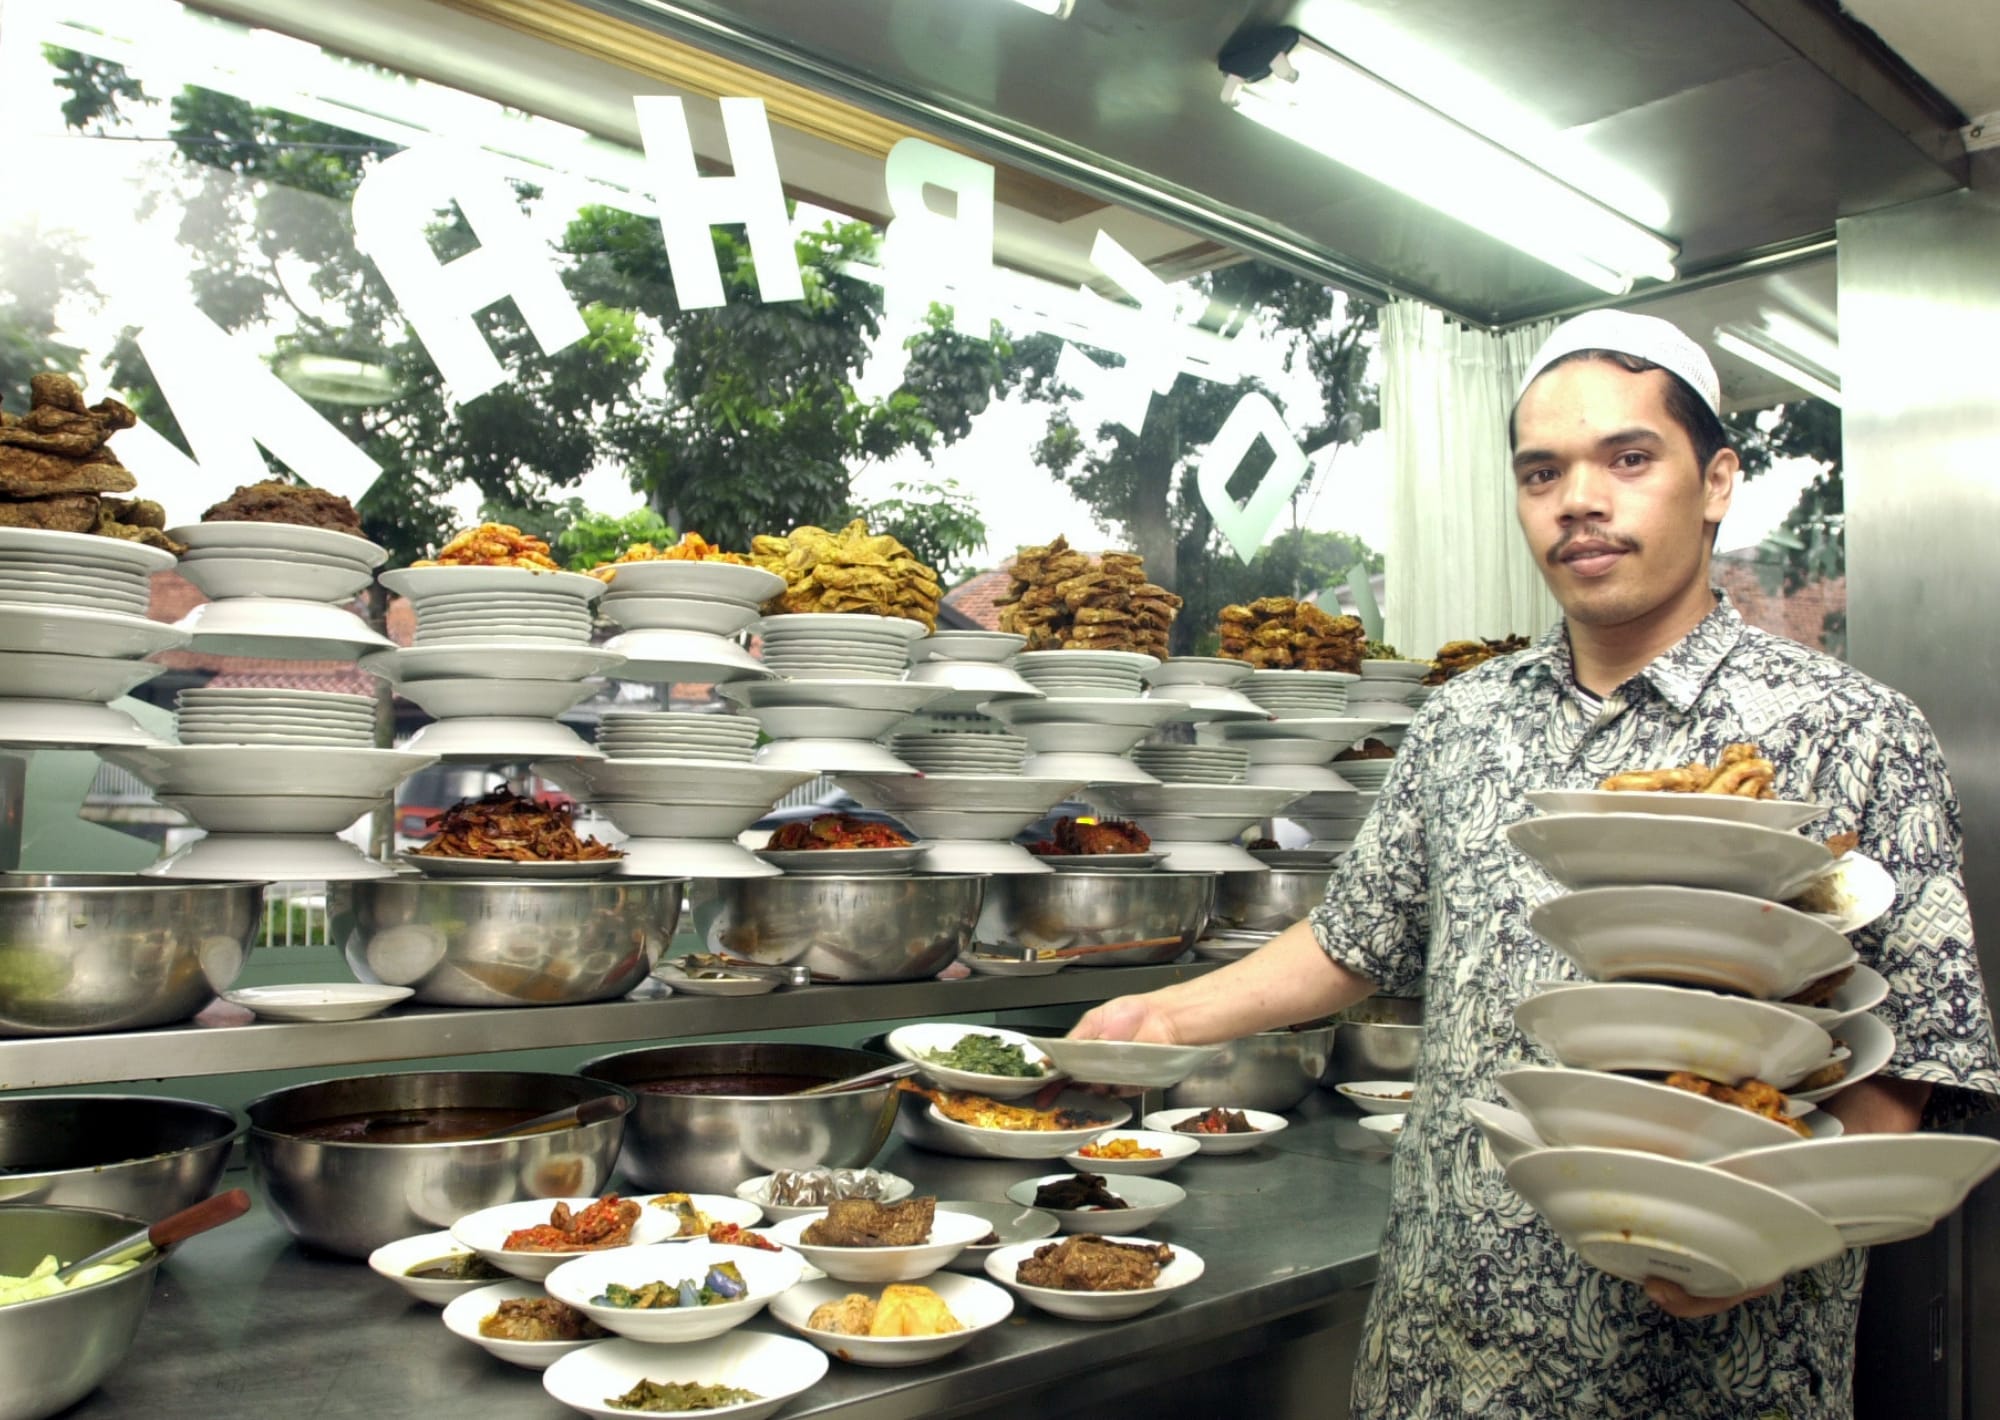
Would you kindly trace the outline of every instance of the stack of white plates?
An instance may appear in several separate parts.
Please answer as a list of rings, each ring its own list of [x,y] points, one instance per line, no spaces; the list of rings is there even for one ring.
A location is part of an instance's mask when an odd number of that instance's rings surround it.
[[[746,630],[757,620],[763,603],[784,589],[783,578],[762,569],[717,561],[674,561],[662,560],[604,568],[610,587],[597,608],[608,619],[630,630],[659,630],[728,637]]]
[[[780,798],[814,776],[810,771],[780,770],[698,754],[692,748],[680,754],[594,760],[572,759],[534,764],[534,772],[592,805],[626,835],[617,845],[625,855],[617,870],[624,876],[699,878],[776,877],[780,872],[737,843],[735,838],[765,816]],[[661,713],[645,718],[696,721],[725,720],[729,717]]]
[[[15,609],[64,607],[144,617],[150,601],[150,577],[154,567],[132,559],[98,560],[95,546],[78,551],[59,546],[40,553],[16,536],[0,544],[0,614],[11,614]],[[63,534],[93,544],[132,546],[163,559],[166,566],[172,566],[172,555],[110,539]],[[12,535],[26,530],[6,529]]]
[[[1058,698],[1136,698],[1142,693],[1142,673],[1160,664],[1155,657],[1131,652],[1039,651],[1018,653],[1012,660],[1013,669],[1044,694]]]
[[[1360,672],[1363,683],[1419,683],[1432,671],[1432,662],[1402,659],[1392,660],[1371,659],[1362,661]],[[1365,689],[1374,689],[1375,685],[1371,684]]]
[[[901,680],[909,668],[913,643],[927,636],[922,624],[905,618],[854,613],[813,613],[770,616],[760,624],[761,657],[767,669],[792,680]]]
[[[1367,792],[1377,792],[1381,790],[1394,766],[1394,758],[1376,758],[1372,759],[1341,760],[1336,758],[1329,767],[1354,788]]]
[[[869,774],[840,774],[835,781],[865,807],[891,815],[924,841],[923,871],[1042,874],[1051,869],[1010,840],[1083,788],[1081,781],[1033,777],[1031,771],[1004,777],[970,773],[905,776]]]
[[[1005,664],[1025,646],[1026,638],[1019,634],[994,631],[961,631],[948,630],[934,632],[914,645],[914,659],[919,663],[932,661],[966,663]]]
[[[375,742],[377,704],[371,696],[294,690],[255,688],[187,690],[178,695],[177,733],[182,745],[215,744],[372,747]]]
[[[1230,746],[1201,746],[1141,744],[1131,752],[1134,761],[1156,778],[1167,784],[1239,784],[1243,782],[1249,765],[1249,755],[1241,748]]]
[[[1085,783],[1148,784],[1157,782],[1153,776],[1126,755],[1155,728],[1175,718],[1185,708],[1184,702],[1139,698],[1053,697],[1043,700],[1000,702],[989,707],[992,714],[1027,740],[1031,756],[1024,764],[1024,773],[1047,779],[1082,779]]]
[[[590,641],[593,622],[592,604],[605,592],[604,582],[574,573],[542,572],[524,568],[428,567],[399,569],[381,575],[382,585],[409,599],[417,615],[416,647],[489,646],[495,643],[550,642],[565,645],[585,645]]]
[[[926,775],[1017,776],[1027,752],[1027,741],[1020,736],[1009,734],[996,725],[993,730],[937,728],[895,734],[889,745],[895,755]]]
[[[749,710],[771,741],[757,751],[755,763],[771,768],[865,774],[911,774],[915,770],[876,741],[892,733],[910,716],[948,693],[942,688],[879,679],[859,678],[739,682],[720,687],[720,694]]]
[[[912,649],[915,663],[907,678],[911,683],[939,687],[948,692],[930,705],[936,713],[968,714],[993,701],[1040,698],[1044,693],[1022,678],[1007,662],[1025,643],[1025,637],[1011,633],[976,631],[939,631],[915,643]]]
[[[599,687],[595,681],[548,679],[490,679],[473,676],[403,681],[398,692],[438,720],[497,717],[554,719],[593,695]],[[607,661],[614,659],[593,651],[586,653]]]
[[[181,561],[180,574],[214,601],[256,596],[343,604],[367,587],[387,556],[387,550],[362,537],[330,530],[284,523],[235,521],[201,523],[175,528],[168,534],[188,547]]]
[[[1269,669],[1258,669],[1242,687],[1243,693],[1253,702],[1279,718],[1316,718],[1340,716],[1348,706],[1351,685],[1360,680],[1357,675],[1339,672]]]
[[[1183,702],[1188,708],[1176,718],[1194,723],[1269,720],[1272,714],[1241,693],[1240,686],[1250,678],[1254,668],[1245,662],[1219,657],[1175,657],[1141,673],[1148,694]]]
[[[598,723],[597,746],[613,759],[656,759],[707,760],[749,763],[753,758],[760,729],[756,720],[747,716],[656,712],[609,712]]]

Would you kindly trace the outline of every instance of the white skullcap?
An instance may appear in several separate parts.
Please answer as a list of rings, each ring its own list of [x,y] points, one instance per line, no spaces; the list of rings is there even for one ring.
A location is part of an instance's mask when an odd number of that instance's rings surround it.
[[[1644,359],[1681,378],[1720,417],[1720,383],[1713,365],[1703,348],[1674,324],[1659,318],[1602,308],[1579,315],[1558,326],[1534,355],[1517,394],[1516,403],[1540,374],[1563,357],[1585,350],[1606,350]]]

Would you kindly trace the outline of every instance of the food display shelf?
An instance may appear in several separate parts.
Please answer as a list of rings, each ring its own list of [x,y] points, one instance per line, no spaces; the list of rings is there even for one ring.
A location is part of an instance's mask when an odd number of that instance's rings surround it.
[[[1121,1323],[1058,1320],[1020,1304],[1011,1320],[947,1359],[906,1370],[869,1369],[835,1362],[825,1378],[784,1408],[785,1420],[901,1420],[950,1415],[1109,1415],[1161,1388],[1200,1407],[1170,1413],[1235,1413],[1204,1404],[1202,1384],[1225,1385],[1236,1399],[1278,1380],[1275,1347],[1308,1336],[1307,1351],[1324,1359],[1335,1328],[1351,1335],[1373,1282],[1388,1190],[1388,1160],[1344,1103],[1322,1090],[1292,1114],[1293,1127],[1266,1147],[1235,1157],[1196,1156],[1172,1172],[1189,1197],[1149,1233],[1195,1251],[1206,1263],[1203,1279],[1153,1311]],[[261,1205],[248,1218],[187,1243],[168,1264],[127,1363],[68,1415],[78,1420],[237,1420],[296,1413],[327,1420],[476,1415],[485,1420],[556,1420],[573,1414],[545,1395],[538,1376],[505,1364],[447,1333],[436,1309],[417,1303],[358,1263],[312,1254],[293,1244]],[[942,1198],[1002,1199],[1008,1185],[1042,1170],[1034,1163],[944,1158],[893,1141],[879,1162]],[[1316,1412],[1340,1407],[1346,1378],[1320,1375],[1312,1390]],[[747,1324],[752,1330],[789,1334],[767,1314]]]
[[[92,1085],[123,1081],[318,1067],[792,1029],[1091,1002],[1172,984],[1217,969],[1210,962],[1069,971],[1038,977],[976,976],[958,980],[792,988],[762,995],[728,998],[665,995],[652,981],[624,1000],[588,1005],[481,1009],[404,1007],[365,1021],[300,1024],[257,1022],[244,1010],[217,1002],[186,1025],[131,1032],[0,1040],[0,1091]]]

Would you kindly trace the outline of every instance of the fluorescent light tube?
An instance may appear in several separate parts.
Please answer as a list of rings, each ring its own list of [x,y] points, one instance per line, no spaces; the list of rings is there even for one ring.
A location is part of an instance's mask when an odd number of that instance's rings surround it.
[[[1304,37],[1296,36],[1288,48],[1226,79],[1222,97],[1246,117],[1610,294],[1626,294],[1638,277],[1674,280],[1677,246],[1487,138]]]
[[[1717,328],[1714,337],[1717,347],[1774,375],[1808,394],[1838,407],[1842,405],[1842,393],[1836,377],[1829,372],[1814,369],[1798,354],[1781,346],[1767,334],[1747,327],[1731,326]]]
[[[1067,19],[1073,8],[1074,0],[1015,0],[1019,4],[1043,14],[1059,19]]]

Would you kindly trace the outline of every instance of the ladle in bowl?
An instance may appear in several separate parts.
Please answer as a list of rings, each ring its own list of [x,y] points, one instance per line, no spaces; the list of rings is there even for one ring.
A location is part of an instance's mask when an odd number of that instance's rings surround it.
[[[236,1219],[249,1211],[252,1202],[246,1190],[237,1188],[199,1202],[61,1267],[55,1274],[55,1281],[66,1284],[91,1267],[142,1262],[153,1254],[196,1235]]]

